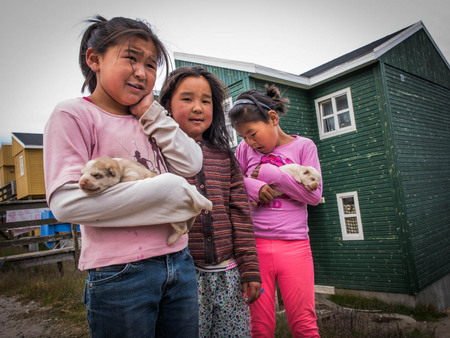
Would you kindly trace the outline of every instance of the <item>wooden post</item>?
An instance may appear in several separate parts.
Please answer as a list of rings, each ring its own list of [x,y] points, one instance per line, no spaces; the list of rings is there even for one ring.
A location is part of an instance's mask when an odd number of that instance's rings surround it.
[[[73,241],[74,252],[74,256],[75,268],[78,268],[78,264],[80,253],[79,243],[78,239],[77,226],[76,224],[71,224],[71,229]]]

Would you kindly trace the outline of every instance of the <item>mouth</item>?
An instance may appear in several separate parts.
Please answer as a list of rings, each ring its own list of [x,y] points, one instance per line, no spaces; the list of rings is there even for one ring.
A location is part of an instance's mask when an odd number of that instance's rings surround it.
[[[142,84],[138,83],[128,83],[128,87],[129,86],[138,90],[144,90],[145,88]]]
[[[92,188],[90,189],[85,187],[83,188],[80,187],[80,188],[84,193],[88,194],[92,194],[100,191],[100,188]]]
[[[195,124],[199,124],[203,123],[204,120],[202,119],[189,119],[189,121]]]

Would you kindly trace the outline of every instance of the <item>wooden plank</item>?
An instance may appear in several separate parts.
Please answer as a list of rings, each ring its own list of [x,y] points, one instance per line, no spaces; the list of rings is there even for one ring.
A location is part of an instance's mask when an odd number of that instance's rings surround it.
[[[61,249],[45,251],[34,252],[16,255],[10,256],[0,257],[0,262],[9,264],[17,265],[23,267],[30,267],[40,265],[55,263],[74,259],[74,247],[69,247]]]
[[[21,246],[36,243],[41,243],[52,242],[67,239],[72,239],[72,233],[63,233],[59,234],[46,236],[39,236],[27,237],[18,239],[14,239],[10,240],[0,241],[0,248],[2,247],[17,246]]]
[[[34,200],[28,200],[12,201],[0,202],[0,212],[8,210],[16,210],[27,209],[44,208],[48,207],[47,203],[45,199],[38,199]]]
[[[50,219],[45,219],[29,220],[25,221],[9,222],[0,222],[0,230],[4,230],[18,228],[35,226],[46,225],[61,224],[65,224],[53,218]]]

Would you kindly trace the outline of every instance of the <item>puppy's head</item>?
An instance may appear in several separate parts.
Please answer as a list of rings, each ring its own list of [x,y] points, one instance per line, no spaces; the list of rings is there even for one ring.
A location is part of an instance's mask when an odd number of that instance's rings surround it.
[[[91,160],[86,163],[81,172],[81,177],[79,181],[79,188],[87,194],[91,194],[98,193],[120,182],[120,170],[119,166],[116,161],[110,158],[96,158],[98,159]]]
[[[319,187],[320,179],[321,179],[320,175],[314,168],[308,167],[304,167],[302,170],[301,175],[301,179],[302,183],[309,191],[313,191],[317,189]]]

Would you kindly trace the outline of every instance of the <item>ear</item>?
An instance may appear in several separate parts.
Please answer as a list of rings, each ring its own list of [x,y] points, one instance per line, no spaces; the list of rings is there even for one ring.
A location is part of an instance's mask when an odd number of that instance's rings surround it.
[[[170,99],[167,103],[165,109],[166,107],[167,112],[167,116],[168,116],[172,117],[171,108],[171,104]]]
[[[268,113],[269,117],[269,121],[273,126],[277,126],[279,122],[279,117],[275,110],[270,110]]]
[[[116,176],[116,172],[113,168],[109,167],[111,168],[107,168],[107,172],[109,175],[110,176],[114,177]]]
[[[91,71],[98,72],[100,69],[100,54],[91,47],[89,47],[86,52],[86,62],[88,66],[93,70]]]

